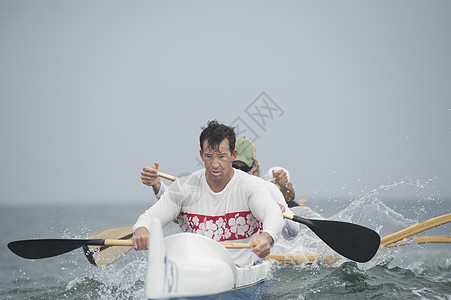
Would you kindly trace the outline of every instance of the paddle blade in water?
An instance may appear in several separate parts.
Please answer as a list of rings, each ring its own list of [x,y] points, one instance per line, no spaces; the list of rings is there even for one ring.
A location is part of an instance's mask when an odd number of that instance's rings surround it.
[[[329,246],[339,254],[349,259],[359,262],[366,262],[372,259],[378,250],[380,245],[380,236],[374,231],[363,226],[351,223],[336,221],[325,220],[307,219],[294,215],[292,220],[306,225],[320,238]]]
[[[29,259],[38,259],[51,257],[66,253],[85,245],[104,245],[104,240],[100,239],[96,240],[92,240],[62,239],[36,239],[34,240],[25,240],[10,242],[8,245],[8,247],[12,252],[21,257]]]

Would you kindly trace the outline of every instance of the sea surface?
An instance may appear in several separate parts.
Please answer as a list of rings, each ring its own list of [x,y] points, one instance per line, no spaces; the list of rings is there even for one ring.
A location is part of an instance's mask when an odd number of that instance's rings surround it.
[[[80,249],[55,257],[36,260],[28,260],[17,256],[7,249],[7,243],[16,240],[40,238],[86,238],[89,234],[102,229],[133,224],[139,214],[147,208],[147,203],[141,205],[103,206],[19,207],[0,207],[0,299],[145,299],[146,251],[130,251],[115,263],[102,267],[95,267],[89,263]],[[272,249],[272,253],[296,254],[303,253],[318,254],[318,260],[312,263],[297,264],[283,263],[273,263],[269,278],[258,286],[258,291],[237,293],[243,299],[427,299],[451,299],[451,244],[416,244],[410,239],[406,240],[408,245],[392,248],[381,249],[369,263],[356,263],[346,259],[330,262],[321,259],[334,253],[305,226],[300,236],[291,241],[282,241]],[[360,224],[376,230],[383,237],[417,223],[451,212],[451,199],[380,199],[376,194],[356,199],[333,200],[329,199],[310,201],[305,205],[324,219],[338,220]],[[451,222],[423,232],[417,235],[451,235]],[[164,231],[165,235],[177,233],[179,228],[174,224],[169,224]],[[216,299],[222,296],[215,296],[208,299]],[[299,214],[306,212],[299,209]]]

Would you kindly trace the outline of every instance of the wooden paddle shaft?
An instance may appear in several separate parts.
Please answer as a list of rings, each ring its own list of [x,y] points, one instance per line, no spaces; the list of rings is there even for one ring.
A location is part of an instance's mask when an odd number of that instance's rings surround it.
[[[264,258],[266,260],[270,259],[275,260],[279,262],[285,262],[298,263],[298,264],[302,263],[311,262],[315,261],[316,257],[316,255],[304,254],[295,255],[277,254],[270,254]]]
[[[158,171],[158,176],[169,180],[173,181],[177,180],[177,177],[167,174]],[[153,166],[150,168],[156,169],[155,165],[151,165]]]
[[[440,236],[419,236],[413,237],[413,241],[418,244],[435,243],[451,243],[451,236],[447,235],[442,235]],[[394,243],[386,245],[384,246],[387,248],[395,247],[400,246],[404,246],[408,244],[405,242],[397,242],[399,243]]]
[[[226,248],[250,248],[250,244],[246,243],[235,243],[221,242],[220,244],[224,246]]]
[[[105,239],[105,241],[104,245],[107,246],[133,246],[132,240],[127,240],[109,239]],[[246,243],[231,243],[223,242],[220,244],[227,248],[250,248],[250,244]]]
[[[158,176],[159,176],[166,179],[173,181],[177,180],[177,177],[167,174],[160,172],[158,172]]]
[[[451,213],[449,213],[444,215],[433,218],[430,219],[421,223],[416,224],[392,234],[389,235],[381,239],[381,245],[386,246],[418,233],[437,226],[447,223],[451,221]]]
[[[132,240],[127,240],[109,239],[105,239],[105,241],[104,245],[107,246],[133,246]]]

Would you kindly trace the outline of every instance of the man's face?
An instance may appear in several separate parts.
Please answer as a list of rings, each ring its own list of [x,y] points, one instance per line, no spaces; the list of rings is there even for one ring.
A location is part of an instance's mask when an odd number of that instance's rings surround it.
[[[228,139],[223,139],[218,148],[214,149],[210,148],[207,139],[203,145],[203,150],[204,151],[200,150],[200,154],[205,166],[207,179],[208,181],[216,184],[220,184],[228,182],[233,174],[232,163],[236,156],[236,149],[231,153],[229,148],[229,144]]]

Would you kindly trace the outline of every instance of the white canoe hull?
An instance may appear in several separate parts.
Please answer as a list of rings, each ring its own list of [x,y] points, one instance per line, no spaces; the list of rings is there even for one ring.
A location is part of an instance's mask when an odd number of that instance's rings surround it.
[[[217,294],[252,285],[265,279],[270,269],[270,263],[266,262],[247,268],[236,268],[229,251],[218,243],[206,237],[189,233],[182,233],[169,236],[163,239],[160,223],[156,222],[151,226],[146,281],[146,298],[151,299],[159,299],[183,297],[194,297]]]

